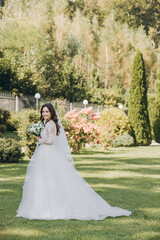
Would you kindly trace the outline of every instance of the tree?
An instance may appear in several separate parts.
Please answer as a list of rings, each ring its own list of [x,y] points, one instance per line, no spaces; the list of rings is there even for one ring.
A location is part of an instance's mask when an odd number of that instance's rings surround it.
[[[102,6],[99,5],[97,0],[93,0],[89,1],[81,0],[75,1],[71,0],[67,0],[66,12],[72,21],[76,14],[77,9],[78,10],[80,11],[82,15],[86,16],[90,21],[92,23],[95,15],[98,21],[98,25],[101,27],[103,26],[105,17],[105,12]]]
[[[0,0],[0,7],[3,7],[4,5],[5,0],[4,2],[4,0]]]
[[[154,138],[156,142],[160,143],[160,73],[158,73],[157,76],[158,78],[155,83],[155,90],[156,88],[155,94],[152,100],[151,99],[151,103],[149,107],[150,118],[151,120],[152,133]]]
[[[140,0],[142,1],[136,0],[129,0],[131,1],[125,0],[114,0],[112,1],[114,12],[115,10],[115,17],[116,21],[120,21],[122,23],[127,22],[130,27],[137,28],[142,25],[144,28],[147,34],[150,35],[151,39],[154,41],[154,45],[157,47],[160,40],[160,4],[159,0],[149,0],[151,1],[145,0]]]
[[[151,130],[148,111],[147,92],[145,69],[144,63],[143,56],[139,50],[138,50],[134,59],[131,74],[130,92],[129,105],[129,119],[131,123],[133,129],[133,133],[135,138],[135,141],[136,145],[149,145],[151,142]]]
[[[2,52],[0,52],[0,82],[0,89],[6,91],[12,91],[15,86],[15,84],[17,81],[17,77],[15,72],[13,71],[11,61],[9,59],[5,58]]]

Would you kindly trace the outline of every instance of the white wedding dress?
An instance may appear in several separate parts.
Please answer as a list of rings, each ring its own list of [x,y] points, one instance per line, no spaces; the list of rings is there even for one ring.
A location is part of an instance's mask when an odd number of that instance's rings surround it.
[[[65,157],[54,144],[56,133],[56,125],[51,119],[45,126],[45,127],[41,133],[41,145],[37,147],[28,166],[25,181],[23,188],[23,196],[16,216],[31,219],[41,219],[45,220],[66,219],[91,220],[101,220],[107,217],[129,216],[132,212],[116,207],[112,207],[93,190],[89,185],[79,174],[71,163],[67,161]]]

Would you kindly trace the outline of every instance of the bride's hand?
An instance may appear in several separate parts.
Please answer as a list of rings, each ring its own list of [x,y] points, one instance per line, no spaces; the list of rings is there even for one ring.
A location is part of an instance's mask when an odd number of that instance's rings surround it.
[[[35,136],[36,140],[39,141],[40,137],[39,136]]]

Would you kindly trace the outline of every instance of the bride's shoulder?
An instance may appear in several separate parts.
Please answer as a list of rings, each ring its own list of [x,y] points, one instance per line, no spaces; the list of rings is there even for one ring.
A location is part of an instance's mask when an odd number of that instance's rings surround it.
[[[52,119],[48,121],[46,125],[48,126],[52,126],[55,127],[55,123]]]

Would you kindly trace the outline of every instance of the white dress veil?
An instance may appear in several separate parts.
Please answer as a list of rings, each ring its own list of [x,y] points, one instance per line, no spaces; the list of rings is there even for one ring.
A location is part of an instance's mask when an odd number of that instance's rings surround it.
[[[66,159],[67,160],[73,165],[74,165],[74,163],[71,153],[68,141],[63,127],[62,123],[58,114],[56,110],[57,117],[58,119],[58,123],[60,127],[60,134],[57,136],[56,134],[55,141],[54,145],[59,149]]]

